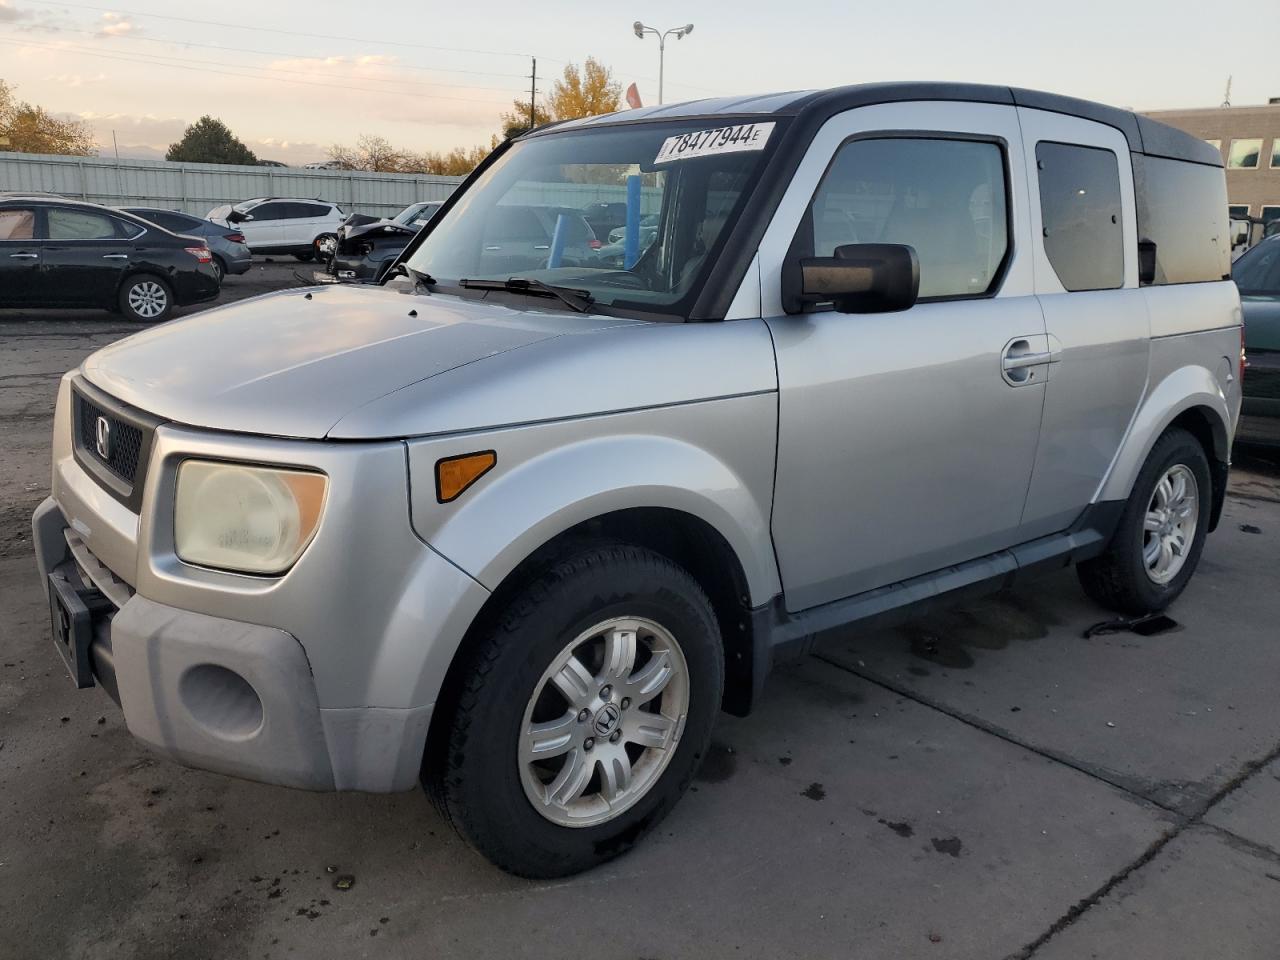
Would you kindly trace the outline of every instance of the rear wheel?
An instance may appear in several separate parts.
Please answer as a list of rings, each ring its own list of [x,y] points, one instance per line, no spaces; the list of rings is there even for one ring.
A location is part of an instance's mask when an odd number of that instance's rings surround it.
[[[445,700],[447,729],[438,749],[428,755],[424,778],[429,794],[465,839],[501,868],[525,877],[559,877],[581,871],[621,854],[661,820],[685,791],[708,745],[724,682],[720,634],[708,598],[688,573],[665,558],[636,546],[612,544],[586,547],[551,567],[515,595],[461,664],[460,690]]]
[[[131,277],[122,285],[118,298],[118,304],[121,312],[128,318],[139,322],[154,323],[168,319],[173,309],[173,294],[167,283],[157,276],[144,274]]]
[[[1077,572],[1085,590],[1095,601],[1125,614],[1139,615],[1163,610],[1181,593],[1194,572],[1204,545],[1211,508],[1212,484],[1207,455],[1197,439],[1182,428],[1172,428],[1160,437],[1140,472],[1111,543],[1103,555],[1080,564]]]
[[[226,268],[224,263],[220,256],[214,255],[212,259],[212,264],[217,281],[220,286],[226,274]]]

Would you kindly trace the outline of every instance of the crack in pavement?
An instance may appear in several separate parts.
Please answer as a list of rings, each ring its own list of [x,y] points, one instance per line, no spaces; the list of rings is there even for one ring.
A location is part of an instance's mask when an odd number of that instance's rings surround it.
[[[1164,805],[1118,777],[1106,773],[1056,751],[1032,744],[986,721],[957,710],[872,671],[859,670],[816,653],[815,658],[828,665],[856,676],[866,681],[1052,762],[1058,763],[1108,785],[1174,818],[1175,822],[1158,837],[1136,858],[1114,873],[1092,893],[1074,904],[1039,936],[1009,956],[1005,960],[1028,960],[1046,943],[1071,925],[1132,875],[1156,858],[1163,849],[1188,830],[1201,825],[1255,854],[1280,862],[1280,853],[1214,824],[1205,823],[1203,818],[1219,803],[1280,756],[1280,742],[1261,757],[1246,761],[1235,775],[1188,814]]]

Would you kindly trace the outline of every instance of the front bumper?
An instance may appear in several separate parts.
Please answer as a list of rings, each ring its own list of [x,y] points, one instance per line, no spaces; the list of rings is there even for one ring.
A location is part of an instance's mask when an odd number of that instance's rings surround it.
[[[373,260],[370,255],[344,254],[340,253],[333,258],[333,266],[331,272],[341,280],[375,280],[392,257]]]
[[[61,384],[54,433],[52,495],[33,515],[33,539],[42,576],[65,569],[112,601],[107,611],[94,614],[92,662],[98,683],[115,692],[131,731],[163,754],[184,763],[268,782],[315,789],[391,792],[416,786],[432,709],[455,650],[489,591],[416,537],[409,516],[407,464],[402,443],[331,444],[191,431],[165,422],[154,428],[139,498],[118,499],[85,469],[74,450],[71,374]],[[177,467],[188,457],[303,466],[324,472],[330,479],[329,502],[312,543],[290,572],[275,578],[241,576],[187,565],[175,555],[172,525]]]

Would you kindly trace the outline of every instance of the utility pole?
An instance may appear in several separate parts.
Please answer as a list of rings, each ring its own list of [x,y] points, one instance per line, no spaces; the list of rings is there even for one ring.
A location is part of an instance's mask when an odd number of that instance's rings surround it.
[[[531,83],[531,93],[529,113],[529,124],[530,130],[536,126],[536,80],[537,76],[536,69],[536,57],[532,58]]]

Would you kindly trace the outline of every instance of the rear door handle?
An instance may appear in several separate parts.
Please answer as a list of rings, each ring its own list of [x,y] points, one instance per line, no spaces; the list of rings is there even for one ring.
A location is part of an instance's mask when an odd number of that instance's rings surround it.
[[[107,255],[103,255],[102,259],[115,260],[127,260],[130,256],[127,254],[109,254]]]
[[[39,254],[35,253],[17,253],[9,255],[11,259],[39,259]]]

